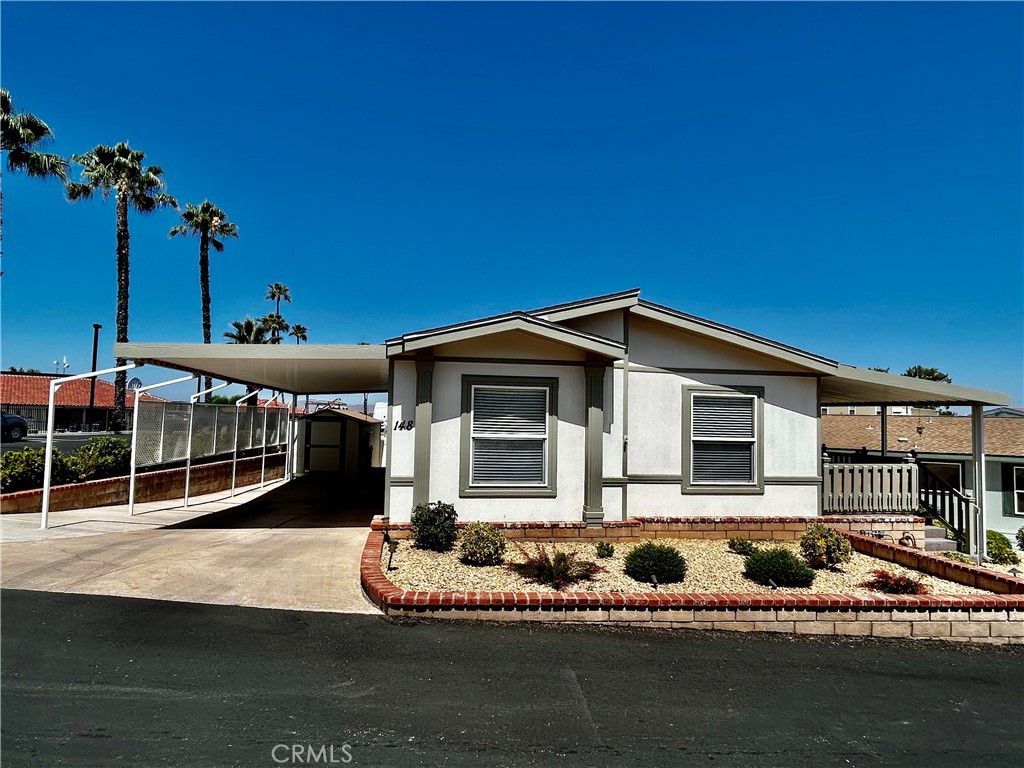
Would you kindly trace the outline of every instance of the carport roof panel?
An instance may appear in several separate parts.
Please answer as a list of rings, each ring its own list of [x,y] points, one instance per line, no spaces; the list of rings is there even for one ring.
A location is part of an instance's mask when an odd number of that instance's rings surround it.
[[[388,364],[384,345],[265,345],[150,343],[129,342],[114,345],[115,357],[168,368],[207,375],[217,379],[298,394],[325,394],[386,391],[388,387]]]
[[[889,404],[931,406],[1010,405],[1011,397],[1005,393],[919,379],[905,376],[873,371],[839,364],[836,374],[822,378],[820,399],[821,405],[885,405]]]

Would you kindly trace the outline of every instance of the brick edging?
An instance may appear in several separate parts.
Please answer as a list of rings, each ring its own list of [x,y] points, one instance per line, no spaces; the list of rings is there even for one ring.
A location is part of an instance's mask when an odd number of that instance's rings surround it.
[[[402,590],[389,580],[379,564],[384,544],[384,531],[372,530],[368,535],[360,561],[360,582],[367,595],[386,615],[518,621],[582,621],[618,624],[821,634],[921,637],[993,643],[1024,643],[1024,597],[997,595],[964,596],[946,595],[899,596],[881,595],[868,598],[845,594],[749,594],[560,592],[435,592]]]

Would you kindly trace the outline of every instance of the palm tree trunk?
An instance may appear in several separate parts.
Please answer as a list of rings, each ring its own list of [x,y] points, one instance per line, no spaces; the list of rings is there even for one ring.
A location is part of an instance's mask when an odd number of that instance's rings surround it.
[[[127,191],[119,189],[117,194],[116,225],[117,249],[117,296],[116,319],[116,342],[123,343],[128,341],[129,300],[129,254],[130,250],[128,220],[128,202]],[[115,432],[126,429],[126,371],[119,371],[115,377],[114,406],[112,416],[112,427]],[[126,364],[125,359],[119,358],[114,361],[118,367]]]
[[[211,306],[209,264],[209,231],[203,228],[200,238],[200,257],[199,261],[202,303],[203,344],[211,344]],[[209,391],[213,385],[210,377],[205,378],[205,389],[207,393],[205,397],[205,402],[210,404],[212,395]]]
[[[280,307],[281,297],[279,294],[276,298],[275,307],[275,314],[280,316]],[[275,327],[272,331],[272,336],[276,339],[279,335],[278,331]]]

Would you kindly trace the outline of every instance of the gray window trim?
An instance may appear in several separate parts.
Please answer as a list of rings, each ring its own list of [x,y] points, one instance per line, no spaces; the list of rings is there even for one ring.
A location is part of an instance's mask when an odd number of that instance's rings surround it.
[[[460,462],[460,498],[553,498],[557,496],[557,465],[558,377],[529,377],[462,375]],[[544,387],[548,389],[548,427],[547,484],[543,486],[470,486],[471,435],[472,425],[472,389],[474,385]]]
[[[701,495],[763,495],[765,486],[764,469],[764,411],[763,404],[765,391],[764,387],[713,385],[682,385],[682,479],[681,490],[682,494]],[[732,485],[693,484],[691,475],[692,443],[692,395],[700,392],[731,393],[749,395],[754,395],[756,432],[755,447],[755,480],[754,484]]]

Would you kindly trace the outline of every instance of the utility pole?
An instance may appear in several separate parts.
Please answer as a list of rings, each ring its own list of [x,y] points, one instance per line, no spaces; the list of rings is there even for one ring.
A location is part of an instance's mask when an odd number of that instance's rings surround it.
[[[100,323],[93,323],[94,334],[92,352],[92,363],[90,371],[97,371],[97,357],[99,332],[102,327]],[[94,405],[95,397],[96,377],[91,377],[90,382],[90,393],[88,417],[90,424],[94,416]]]

